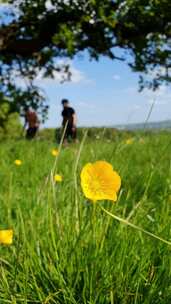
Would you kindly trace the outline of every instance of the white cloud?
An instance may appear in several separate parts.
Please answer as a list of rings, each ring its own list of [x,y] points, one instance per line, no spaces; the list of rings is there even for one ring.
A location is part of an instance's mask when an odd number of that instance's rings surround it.
[[[43,77],[45,70],[43,69],[40,71],[34,81],[34,84],[39,86],[43,85],[44,86],[48,86],[57,84],[61,84],[65,79],[65,83],[71,84],[75,85],[80,84],[90,85],[95,83],[93,79],[91,79],[87,78],[87,77],[84,72],[83,72],[77,68],[76,68],[72,62],[64,62],[66,63],[64,64],[69,64],[70,68],[69,70],[71,74],[69,81],[66,74],[64,70],[61,70],[61,72],[54,71],[53,74],[53,78],[49,77]],[[13,72],[13,79],[15,79],[15,83],[20,87],[25,88],[28,84],[29,86],[29,80],[26,76],[25,78],[20,76],[18,72],[16,71],[17,72]],[[57,66],[61,65],[61,67],[64,63],[61,59],[61,61],[58,61]]]
[[[74,66],[73,62],[69,61],[58,60],[56,64],[59,66],[65,65],[69,65],[69,70],[71,74],[70,79],[68,80],[66,75],[65,70],[61,70],[61,72],[53,72],[53,78],[47,77],[46,78],[44,77],[43,76],[44,71],[42,70],[38,75],[35,81],[38,85],[49,85],[57,83],[58,84],[62,83],[65,79],[66,80],[65,83],[67,83],[67,80],[69,84],[94,84],[94,80],[92,79],[87,78],[87,77],[84,72],[80,70]]]
[[[72,65],[71,66],[70,70],[71,74],[71,82],[75,83],[79,83],[87,79],[86,78],[86,77],[84,73],[78,69],[76,68]]]
[[[151,80],[155,78],[158,78],[160,76],[165,76],[168,72],[168,76],[169,74],[171,77],[171,68],[166,69],[165,67],[159,67],[161,68],[157,68],[149,72],[147,76],[147,79]]]
[[[148,89],[144,89],[143,93],[146,98],[147,98],[147,102],[151,104],[158,105],[165,105],[171,103],[171,91],[169,87],[163,84],[157,90],[153,91]]]
[[[51,0],[48,0],[45,2],[45,6],[47,10],[54,10],[55,8],[56,7],[52,4]]]
[[[133,99],[136,95],[138,99],[142,97],[146,102],[146,104],[153,104],[157,106],[158,105],[162,106],[167,105],[170,103],[171,103],[171,91],[170,87],[164,84],[163,84],[160,86],[154,91],[152,89],[144,88],[144,89],[140,94],[138,91],[136,87],[128,87],[125,91],[128,95],[133,97]]]
[[[47,0],[45,3],[45,5],[48,10],[52,10],[56,8],[55,5],[54,6],[51,0]],[[61,0],[62,5],[63,4],[67,4],[70,5],[70,1],[68,0]],[[77,1],[72,1],[75,3],[77,3]]]
[[[120,80],[121,79],[120,75],[116,74],[115,75],[114,74],[112,78],[115,80]]]
[[[136,103],[133,107],[134,110],[140,110],[141,108],[141,106],[137,104]]]
[[[96,106],[92,103],[89,102],[91,101],[87,102],[83,101],[79,101],[78,103],[77,101],[77,105],[82,108],[89,109],[91,110],[96,109]]]
[[[38,75],[36,78],[35,82],[41,84],[53,84],[58,83],[58,84],[63,82],[65,78],[66,81],[67,80],[67,76],[64,71],[59,72],[55,71],[53,73],[53,78],[49,77],[43,77],[43,69]],[[85,74],[81,71],[73,66],[73,64],[70,65],[70,70],[71,76],[69,82],[72,83],[77,84],[82,82],[87,79],[86,78]]]

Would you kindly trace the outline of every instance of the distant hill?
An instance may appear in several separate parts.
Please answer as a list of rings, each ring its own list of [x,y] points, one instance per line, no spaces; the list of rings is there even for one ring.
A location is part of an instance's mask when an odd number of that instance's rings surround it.
[[[142,123],[128,124],[116,125],[115,127],[121,130],[134,130],[139,129],[137,130],[144,129],[171,129],[171,120],[165,120],[167,121],[153,122]]]

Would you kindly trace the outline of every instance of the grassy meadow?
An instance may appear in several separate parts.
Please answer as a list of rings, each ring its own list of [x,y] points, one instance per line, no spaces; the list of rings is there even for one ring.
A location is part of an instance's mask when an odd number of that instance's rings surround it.
[[[107,137],[104,132],[92,139],[85,136],[79,143],[70,145],[62,148],[58,157],[52,156],[51,150],[58,146],[51,140],[36,140],[28,143],[24,140],[0,142],[0,229],[12,228],[15,232],[12,246],[0,245],[0,304],[10,303],[15,304],[23,303],[34,304],[38,303],[49,304],[142,304],[171,304],[171,245],[167,244],[116,220],[106,213],[101,207],[114,214],[162,238],[171,242],[171,133],[162,131],[157,133],[136,132],[130,135],[134,140],[127,144],[128,134],[120,136]],[[85,198],[80,186],[80,173],[85,163],[105,160],[112,164],[121,177],[122,183],[117,202],[103,201],[93,204]],[[55,183],[53,177],[55,173],[61,174],[64,180],[60,183]],[[22,162],[22,166],[15,166],[14,161],[19,158]]]

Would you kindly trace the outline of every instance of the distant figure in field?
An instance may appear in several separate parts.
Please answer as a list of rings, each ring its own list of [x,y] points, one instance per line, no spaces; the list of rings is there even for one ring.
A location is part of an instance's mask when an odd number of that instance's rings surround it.
[[[33,139],[35,137],[39,127],[39,122],[38,117],[35,111],[31,110],[30,109],[26,107],[25,110],[25,120],[24,129],[28,126],[26,133],[26,138],[29,139]]]
[[[77,119],[75,111],[72,107],[69,106],[69,101],[66,99],[62,99],[61,103],[62,103],[63,108],[62,115],[62,119],[63,117],[62,123],[63,131],[65,130],[64,138],[64,142],[65,144],[68,143],[68,139],[70,138],[75,141],[76,141],[76,125]]]

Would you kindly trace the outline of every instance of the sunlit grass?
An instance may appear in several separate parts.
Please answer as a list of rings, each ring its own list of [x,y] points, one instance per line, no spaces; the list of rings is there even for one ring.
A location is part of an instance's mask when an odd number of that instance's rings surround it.
[[[102,210],[101,206],[110,212],[166,240],[171,241],[171,145],[170,133],[164,133],[153,134],[135,134],[133,143],[129,145],[125,144],[125,139],[118,138],[108,141],[105,137],[92,141],[86,137],[81,149],[79,144],[63,148],[55,161],[50,152],[54,149],[54,143],[44,142],[28,142],[24,141],[1,143],[0,156],[0,229],[14,229],[13,245],[9,246],[0,246],[0,303],[76,303],[100,304],[129,303],[156,303],[171,304],[171,247],[143,233],[116,221]],[[94,204],[90,203],[83,195],[80,185],[80,173],[85,163],[103,160],[111,163],[122,179],[122,185],[117,202],[104,201]],[[63,179],[61,183],[54,182],[54,173],[60,173]],[[17,166],[13,163],[17,159],[22,161],[22,166]],[[54,160],[56,164],[54,169]]]

